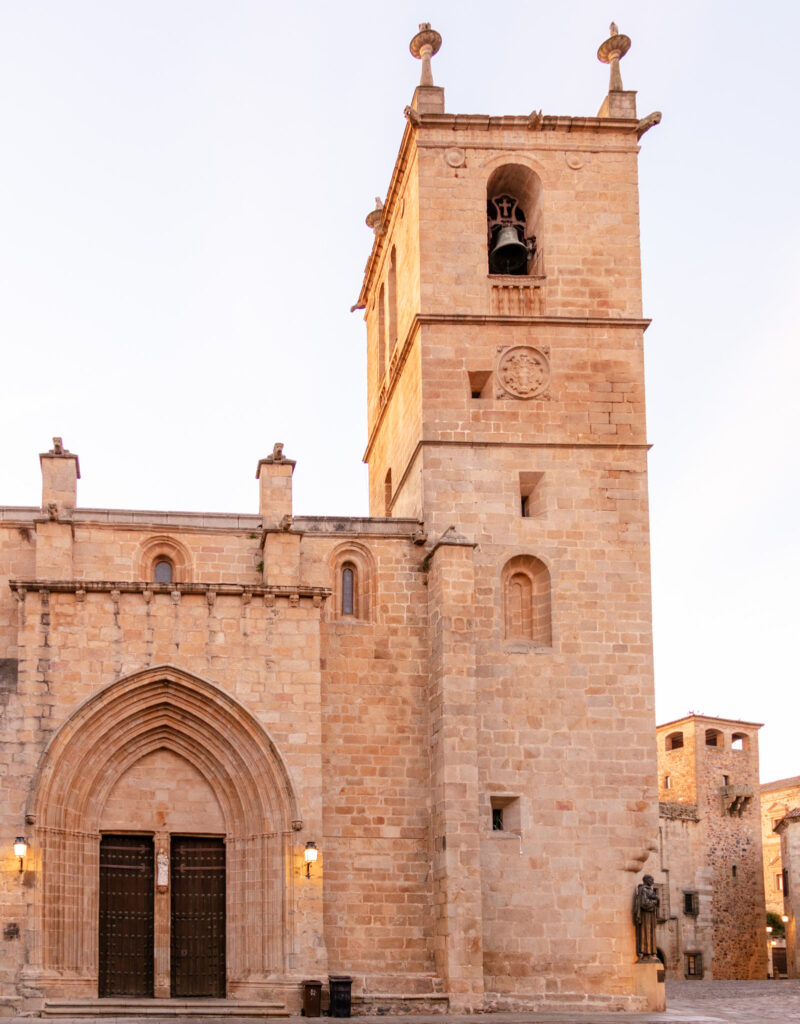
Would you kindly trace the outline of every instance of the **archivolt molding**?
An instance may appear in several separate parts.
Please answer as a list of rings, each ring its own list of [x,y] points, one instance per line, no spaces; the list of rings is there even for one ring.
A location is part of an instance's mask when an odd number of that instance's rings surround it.
[[[155,750],[168,749],[194,766],[212,788],[225,819],[230,916],[228,922],[228,981],[232,984],[286,970],[294,942],[289,865],[294,832],[303,826],[294,786],[276,746],[262,726],[241,704],[212,684],[172,666],[158,666],[115,681],[84,701],[56,732],[42,756],[32,790],[27,819],[37,843],[41,872],[32,971],[56,972],[62,986],[67,977],[81,994],[96,992],[98,955],[97,944],[99,829],[102,812],[112,788],[131,766]],[[251,920],[264,922],[254,936]]]
[[[190,550],[185,545],[168,535],[155,535],[144,540],[139,547],[137,554],[135,570],[137,577],[142,580],[152,580],[153,567],[159,556],[168,559],[172,564],[175,582],[190,582],[193,574],[193,562]]]
[[[496,154],[481,162],[480,166],[485,175],[487,182],[493,171],[505,166],[520,165],[538,176],[544,188],[551,188],[554,184],[549,180],[551,176],[546,166],[539,161],[532,158],[528,153],[515,149],[509,149]]]
[[[343,568],[349,564],[356,570],[356,592],[355,596],[356,608],[354,616],[359,621],[373,621],[376,605],[376,569],[374,557],[366,546],[356,541],[348,541],[339,545],[331,552],[330,561],[333,579],[333,602],[329,606],[329,614],[333,617],[340,617],[342,573]]]
[[[128,767],[154,749],[169,748],[196,766],[214,788],[231,834],[289,832],[300,817],[296,794],[287,769],[273,741],[257,720],[236,700],[212,684],[172,666],[158,666],[114,682],[90,697],[74,711],[52,738],[41,759],[28,811],[38,826],[89,831],[96,829],[108,791]]]

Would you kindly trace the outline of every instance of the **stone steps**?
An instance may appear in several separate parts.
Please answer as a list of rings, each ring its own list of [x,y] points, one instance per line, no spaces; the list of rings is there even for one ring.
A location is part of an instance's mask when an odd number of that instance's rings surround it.
[[[289,1017],[289,1012],[283,1003],[273,1002],[203,998],[191,999],[164,999],[105,998],[101,999],[46,1000],[40,1015],[45,1018],[170,1018],[175,1017],[218,1018]]]

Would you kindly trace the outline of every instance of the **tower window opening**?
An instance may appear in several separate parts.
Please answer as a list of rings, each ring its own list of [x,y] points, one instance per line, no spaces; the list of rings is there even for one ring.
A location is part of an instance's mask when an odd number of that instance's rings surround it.
[[[670,734],[665,738],[665,751],[673,751],[684,747],[684,739],[682,731],[678,731]]]
[[[492,373],[488,370],[484,371],[468,371],[471,399],[478,399],[491,397],[490,389]]]
[[[388,320],[389,332],[387,350],[387,356],[392,353],[398,338],[397,293],[397,265],[396,248],[392,246],[388,274]]]
[[[670,775],[664,775],[664,788],[668,790],[672,788],[672,781]]]
[[[519,477],[521,512],[522,517],[530,518],[543,516],[546,511],[544,488],[544,472],[520,472]]]
[[[744,733],[733,733],[731,739],[731,749],[745,751],[749,749],[749,736]]]
[[[705,742],[706,746],[717,747],[723,747],[723,733],[719,730],[710,728],[705,731]]]
[[[380,383],[384,377],[386,366],[386,350],[387,346],[386,329],[385,302],[385,286],[381,284],[379,292],[377,307],[377,334],[378,356],[378,382]]]
[[[535,237],[526,238],[526,216],[516,197],[506,192],[488,199],[487,204],[487,222],[489,257],[489,270],[491,274],[514,275],[525,275],[528,271],[528,262],[535,249]]]
[[[153,576],[155,582],[160,583],[169,583],[173,582],[173,565],[166,559],[162,558],[157,560],[154,565]]]
[[[490,798],[492,831],[499,832],[507,832],[521,836],[521,810],[519,797],[508,795],[492,795]]]
[[[385,475],[384,484],[384,502],[385,508],[384,515],[387,517],[391,517],[392,497],[393,497],[392,486],[392,473],[390,468]]]

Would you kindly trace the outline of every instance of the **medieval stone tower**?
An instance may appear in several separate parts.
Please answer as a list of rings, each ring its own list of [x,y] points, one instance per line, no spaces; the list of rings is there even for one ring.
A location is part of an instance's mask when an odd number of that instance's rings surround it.
[[[631,42],[614,28],[597,55],[611,66],[611,87],[597,117],[449,115],[429,64],[441,40],[426,24],[411,43],[423,67],[385,202],[367,218],[375,236],[360,297],[368,331],[370,518],[292,515],[293,462],[279,445],[258,464],[259,510],[235,515],[81,508],[77,500],[78,460],[58,439],[42,457],[42,505],[0,508],[0,824],[7,839],[0,888],[7,954],[0,965],[0,1012],[99,1013],[96,1001],[194,997],[235,1002],[260,1015],[299,1009],[302,979],[350,975],[355,1009],[374,1012],[569,1006],[644,1009],[652,963],[637,966],[630,900],[657,835],[646,462],[636,163],[640,137],[659,116],[638,120],[634,93],[623,91],[618,64]]]
[[[668,971],[678,976],[736,980],[760,980],[766,976],[765,909],[759,795],[758,723],[692,715],[657,727],[660,813],[659,852],[647,866],[663,891],[658,940]]]
[[[616,34],[601,52],[612,64],[611,90],[597,118],[446,114],[443,89],[434,85],[429,62],[441,39],[424,24],[411,46],[424,64],[386,200],[367,219],[376,232],[360,298],[368,328],[370,498],[372,514],[420,518],[430,540],[426,561],[431,617],[432,792],[438,951],[451,984],[475,995],[543,984],[553,965],[573,962],[588,988],[607,988],[613,954],[606,937],[626,932],[630,888],[655,830],[652,739],[653,713],[645,416],[637,177],[638,138],[657,117],[637,121],[634,93],[622,91],[617,59],[630,42]]]

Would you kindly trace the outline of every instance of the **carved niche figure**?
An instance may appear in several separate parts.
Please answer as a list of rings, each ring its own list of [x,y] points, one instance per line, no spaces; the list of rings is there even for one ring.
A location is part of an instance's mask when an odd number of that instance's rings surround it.
[[[165,849],[159,849],[157,855],[157,880],[157,887],[159,892],[166,892],[168,886],[169,874],[169,859]]]
[[[660,900],[654,882],[653,876],[645,875],[635,891],[633,903],[633,917],[636,933],[636,949],[638,960],[644,962],[657,960],[656,949],[656,927],[657,913]]]

